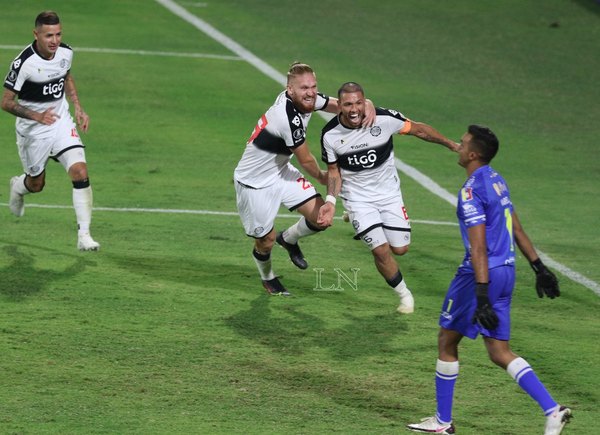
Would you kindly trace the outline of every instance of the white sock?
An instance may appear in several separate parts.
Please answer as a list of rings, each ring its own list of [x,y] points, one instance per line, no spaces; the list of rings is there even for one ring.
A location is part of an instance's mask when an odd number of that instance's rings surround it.
[[[394,289],[394,290],[398,295],[401,299],[402,298],[412,293],[410,291],[407,287],[404,280],[402,280]]]
[[[73,188],[73,206],[74,206],[79,233],[85,233],[89,232],[91,220],[93,199],[92,189],[90,185],[89,187],[78,189]]]
[[[22,196],[31,193],[25,186],[24,181],[26,177],[26,174],[21,174],[13,185],[13,188],[14,192]]]
[[[296,223],[283,232],[283,237],[285,241],[290,244],[297,244],[298,239],[317,233],[318,232],[308,228],[305,217],[301,217]]]
[[[260,275],[262,280],[270,280],[276,277],[272,269],[272,264],[270,254],[260,254],[253,250],[253,258],[257,266]]]

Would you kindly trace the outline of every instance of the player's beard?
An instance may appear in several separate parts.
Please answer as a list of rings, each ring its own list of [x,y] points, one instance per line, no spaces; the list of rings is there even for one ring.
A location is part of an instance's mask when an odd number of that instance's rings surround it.
[[[294,102],[299,111],[303,113],[310,113],[314,111],[315,107],[316,100],[314,97],[310,102],[305,100],[306,99],[303,98],[299,99]]]

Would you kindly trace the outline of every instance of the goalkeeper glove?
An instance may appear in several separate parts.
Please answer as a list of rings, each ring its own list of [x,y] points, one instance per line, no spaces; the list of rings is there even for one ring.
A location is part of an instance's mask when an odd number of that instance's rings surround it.
[[[560,291],[558,281],[555,275],[546,267],[539,258],[530,264],[536,275],[536,290],[539,298],[543,298],[544,294],[551,299],[560,296]]]
[[[477,323],[484,328],[489,330],[493,330],[497,328],[499,321],[497,316],[492,307],[488,297],[488,283],[477,283],[475,289],[477,301],[477,306],[472,320],[474,324]]]

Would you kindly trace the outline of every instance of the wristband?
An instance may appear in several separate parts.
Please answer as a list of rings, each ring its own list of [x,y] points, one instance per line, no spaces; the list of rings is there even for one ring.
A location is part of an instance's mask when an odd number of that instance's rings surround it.
[[[326,194],[326,200],[324,201],[332,203],[335,207],[336,201],[336,197],[328,194],[327,196]]]

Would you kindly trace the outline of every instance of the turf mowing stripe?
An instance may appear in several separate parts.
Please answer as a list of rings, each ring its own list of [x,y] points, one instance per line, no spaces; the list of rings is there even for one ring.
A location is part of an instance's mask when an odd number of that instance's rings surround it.
[[[238,56],[197,53],[169,52],[140,50],[121,49],[99,48],[73,47],[74,52],[79,52],[101,53],[112,54],[138,55],[147,56],[160,56],[177,57],[200,58],[207,58],[223,60],[229,60],[240,61],[245,60]],[[0,45],[0,49],[21,50],[24,46],[8,45]]]

